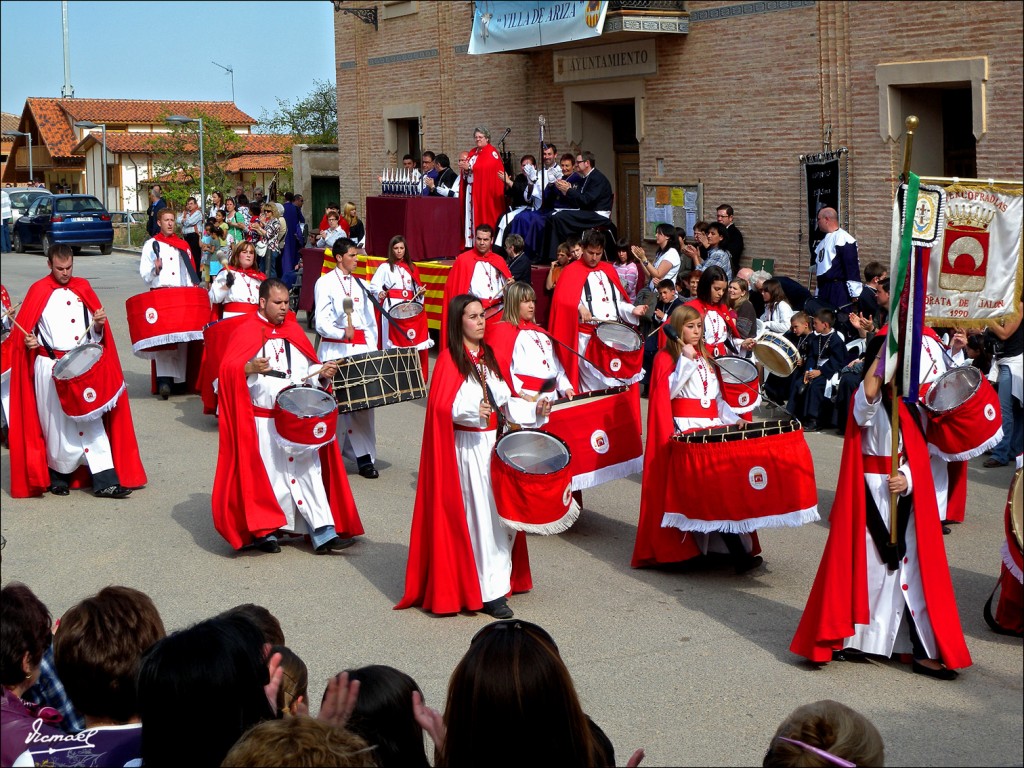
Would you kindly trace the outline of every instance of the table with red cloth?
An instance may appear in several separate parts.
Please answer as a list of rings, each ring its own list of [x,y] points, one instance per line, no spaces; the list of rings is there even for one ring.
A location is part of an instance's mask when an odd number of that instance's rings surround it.
[[[404,235],[408,250],[416,261],[452,259],[465,250],[462,231],[462,199],[431,196],[372,196],[366,198],[366,211],[365,222],[366,232],[365,249],[367,253],[386,256],[391,238],[396,235]]]

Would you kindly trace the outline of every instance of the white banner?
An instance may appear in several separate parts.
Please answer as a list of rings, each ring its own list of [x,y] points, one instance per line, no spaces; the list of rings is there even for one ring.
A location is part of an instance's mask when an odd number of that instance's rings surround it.
[[[604,1],[497,1],[478,0],[475,4],[474,24],[468,49],[469,54],[484,54],[525,49],[598,37],[602,34],[608,3]]]
[[[1021,297],[1022,224],[1024,220],[1024,198],[1021,187],[975,185],[960,183],[946,188],[946,218],[941,240],[931,251],[925,314],[926,324],[940,326],[981,325],[985,321],[1013,315],[1017,310],[1016,297]]]

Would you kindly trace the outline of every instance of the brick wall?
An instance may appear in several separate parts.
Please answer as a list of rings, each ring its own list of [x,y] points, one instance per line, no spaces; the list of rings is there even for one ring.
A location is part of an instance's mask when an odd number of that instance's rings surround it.
[[[727,5],[721,2],[690,2],[690,33],[657,36],[658,73],[644,82],[646,135],[640,145],[641,178],[656,176],[656,158],[664,158],[666,178],[704,181],[704,218],[713,219],[716,205],[729,202],[747,242],[745,257],[775,257],[778,268],[802,279],[806,274],[807,248],[797,240],[803,220],[799,155],[821,151],[824,125],[832,124],[832,147],[849,147],[850,229],[862,244],[862,262],[888,258],[891,195],[902,160],[902,146],[880,137],[875,70],[882,63],[988,56],[987,133],[976,149],[980,177],[1022,178],[1022,39],[1024,4],[1016,2],[858,2],[778,3],[783,10],[764,12],[765,3],[729,6],[730,14],[701,13]],[[563,86],[553,84],[551,51],[473,57],[457,51],[469,42],[472,9],[469,2],[419,3],[419,13],[381,21],[379,31],[353,17],[336,13],[335,33],[338,68],[340,160],[343,194],[358,199],[377,192],[376,174],[389,159],[384,154],[383,108],[388,104],[425,103],[424,148],[446,152],[455,163],[459,151],[472,147],[472,127],[485,124],[497,139],[505,127],[513,128],[507,146],[516,158],[538,145],[537,115],[548,117],[547,139],[568,150]],[[422,57],[388,63],[370,63],[375,59],[406,53]]]

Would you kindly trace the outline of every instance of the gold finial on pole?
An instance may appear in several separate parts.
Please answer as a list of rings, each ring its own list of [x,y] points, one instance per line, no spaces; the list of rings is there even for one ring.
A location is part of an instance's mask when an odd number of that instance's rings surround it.
[[[911,162],[914,133],[919,125],[919,119],[914,115],[910,115],[905,119],[906,137],[904,148],[904,157],[903,170],[901,178],[905,182],[909,181],[910,166]]]

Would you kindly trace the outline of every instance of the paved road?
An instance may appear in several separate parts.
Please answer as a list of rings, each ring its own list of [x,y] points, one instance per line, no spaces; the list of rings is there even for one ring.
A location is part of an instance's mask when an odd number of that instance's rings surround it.
[[[610,734],[621,765],[636,746],[646,747],[649,765],[759,765],[775,727],[798,704],[834,697],[869,716],[884,736],[890,765],[1022,765],[1022,642],[992,634],[980,613],[999,571],[1003,513],[1010,470],[982,470],[978,461],[971,466],[967,521],[946,538],[955,589],[974,665],[952,684],[912,675],[908,666],[893,662],[810,666],[788,652],[827,534],[826,523],[762,533],[766,568],[741,578],[726,570],[689,573],[634,571],[629,566],[639,503],[639,476],[587,492],[585,512],[569,533],[530,539],[535,589],[511,601],[517,616],[545,625],[557,641],[589,714]],[[286,546],[282,555],[234,554],[211,524],[210,494],[217,453],[216,422],[203,414],[196,396],[161,402],[148,394],[148,363],[130,355],[123,305],[140,287],[136,257],[127,254],[77,257],[76,274],[90,279],[109,312],[122,355],[149,486],[123,501],[99,500],[79,491],[66,499],[11,500],[8,453],[3,451],[2,579],[28,582],[55,615],[111,582],[136,587],[153,596],[169,629],[181,628],[240,602],[264,603],[281,619],[289,643],[310,667],[310,698],[318,702],[326,676],[346,667],[385,662],[415,677],[431,704],[441,709],[449,674],[486,616],[432,617],[416,610],[392,611],[402,592],[425,401],[380,408],[377,417],[381,478],[374,482],[349,474],[367,534],[355,547],[331,557],[314,557],[307,545]],[[814,433],[807,438],[814,453],[822,514],[831,506],[841,447],[839,437]],[[46,270],[40,254],[2,256],[3,281],[15,298]]]

